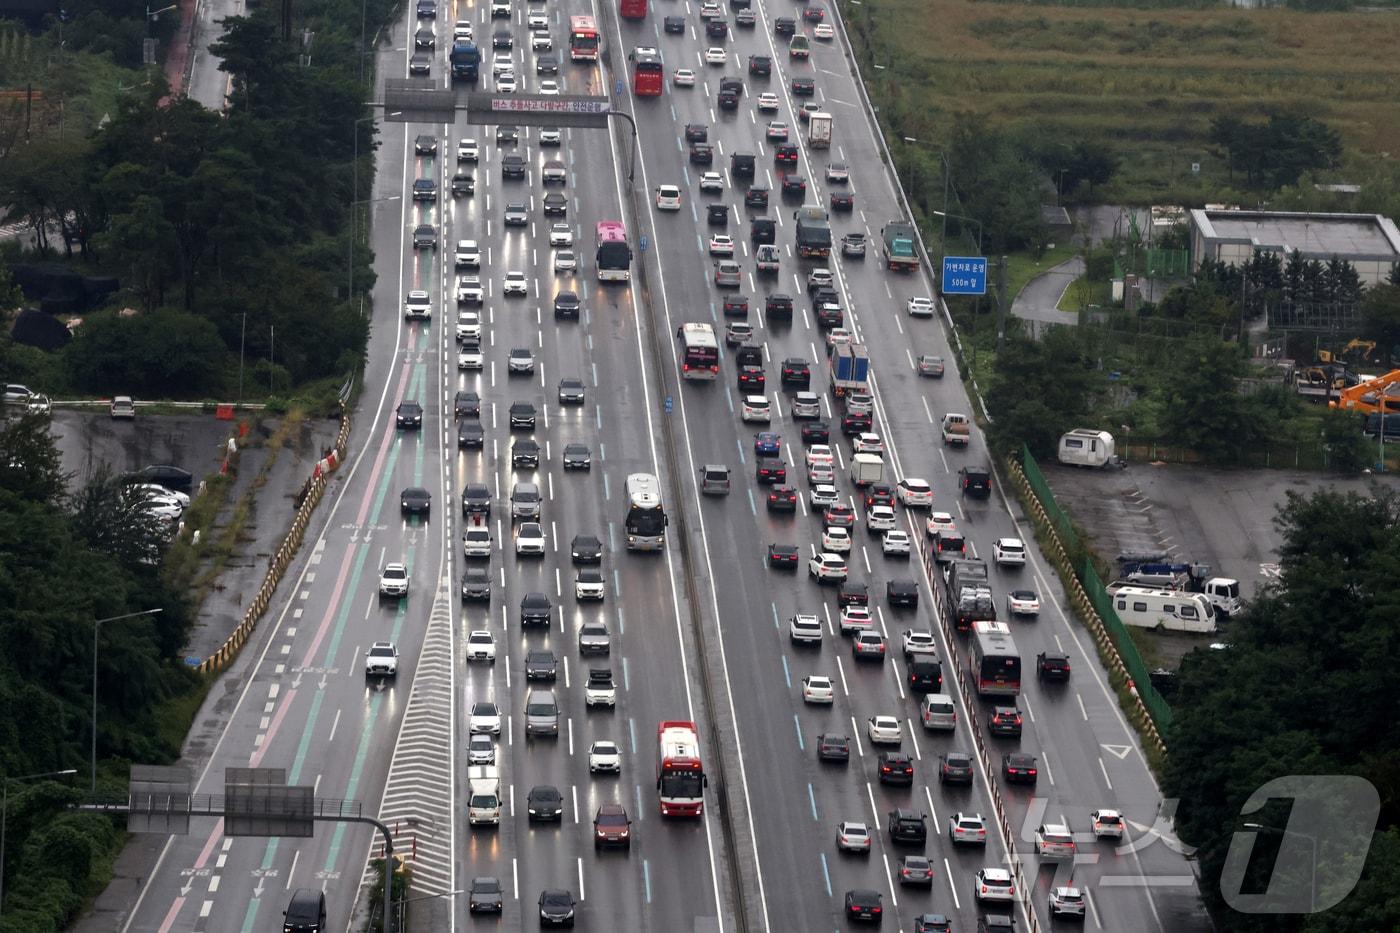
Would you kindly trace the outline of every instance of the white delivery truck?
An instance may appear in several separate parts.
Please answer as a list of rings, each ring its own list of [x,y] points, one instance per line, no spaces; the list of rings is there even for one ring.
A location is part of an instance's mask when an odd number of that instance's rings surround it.
[[[469,825],[474,826],[488,825],[493,826],[499,825],[501,808],[499,771],[495,766],[476,765],[468,767],[468,811]]]
[[[810,115],[808,122],[809,126],[808,144],[809,148],[818,149],[825,149],[831,146],[833,118],[830,113],[818,112]]]
[[[854,485],[861,487],[881,482],[883,477],[883,462],[879,456],[871,453],[858,453],[853,456],[852,460],[851,475]]]
[[[1087,429],[1075,429],[1061,436],[1058,447],[1058,459],[1060,463],[1095,468],[1105,466],[1113,462],[1115,454],[1115,444],[1113,436],[1108,431],[1098,431]]]
[[[1213,604],[1204,594],[1173,590],[1131,586],[1116,586],[1110,589],[1114,610],[1123,623],[1145,628],[1206,634],[1217,632],[1216,613]]]

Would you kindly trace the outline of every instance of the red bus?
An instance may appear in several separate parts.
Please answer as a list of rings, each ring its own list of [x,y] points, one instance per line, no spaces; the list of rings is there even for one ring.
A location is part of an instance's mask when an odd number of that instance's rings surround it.
[[[678,337],[681,343],[680,360],[682,377],[688,380],[712,380],[717,378],[719,367],[719,356],[718,343],[712,325],[700,322],[686,322],[679,327]]]
[[[707,782],[699,755],[698,734],[694,723],[689,721],[662,721],[658,727],[658,772],[657,785],[662,816],[701,816],[703,812],[703,792]]]
[[[596,259],[597,277],[600,282],[627,282],[630,278],[630,263],[632,259],[632,252],[628,243],[625,225],[620,221],[601,221],[596,226]]]
[[[660,53],[653,47],[637,47],[629,56],[633,63],[633,93],[637,96],[659,96],[663,93],[664,81],[664,70]]]
[[[599,33],[593,17],[584,15],[570,17],[570,53],[572,61],[594,61],[598,60]]]
[[[621,18],[634,19],[642,19],[646,18],[648,5],[646,0],[619,0],[619,10]]]

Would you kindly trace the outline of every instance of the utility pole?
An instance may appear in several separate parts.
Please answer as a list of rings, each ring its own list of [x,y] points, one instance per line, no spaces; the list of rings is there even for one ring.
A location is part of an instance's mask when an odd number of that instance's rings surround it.
[[[997,346],[998,355],[1003,351],[1006,326],[1006,317],[1008,309],[1007,288],[1007,268],[1008,258],[1004,254],[998,261],[997,285],[998,305]]]

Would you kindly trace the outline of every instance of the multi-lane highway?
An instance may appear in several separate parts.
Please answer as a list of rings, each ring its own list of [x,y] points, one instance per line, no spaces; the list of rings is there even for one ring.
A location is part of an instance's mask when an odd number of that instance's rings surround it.
[[[806,264],[794,256],[793,202],[782,199],[764,123],[777,118],[802,135],[790,78],[815,77],[817,101],[835,116],[833,149],[801,153],[807,203],[827,203],[826,161],[848,163],[856,211],[832,216],[833,233],[866,232],[872,255],[832,262],[849,329],[870,349],[887,477],[923,476],[984,558],[996,537],[1021,534],[1002,498],[968,503],[955,490],[957,466],[986,458],[984,445],[945,452],[934,420],[972,406],[957,379],[919,379],[912,359],[925,351],[950,356],[940,321],[905,317],[905,298],[930,293],[928,278],[888,274],[873,253],[881,225],[902,213],[837,38],[790,62],[773,18],[801,13],[790,0],[756,2],[756,28],[734,27],[722,44],[706,38],[696,5],[663,0],[637,22],[582,0],[514,6],[510,20],[491,21],[486,4],[441,4],[434,22],[406,10],[380,72],[406,74],[414,31],[429,22],[437,35],[431,77],[444,83],[454,21],[471,22],[484,54],[481,87],[492,88],[490,34],[508,23],[519,91],[538,89],[526,15],[546,16],[566,93],[599,93],[629,86],[625,54],[640,44],[661,49],[669,80],[660,98],[617,97],[640,127],[636,198],[623,175],[629,154],[604,131],[564,130],[556,150],[531,126],[506,143],[492,127],[383,124],[374,187],[375,325],[351,455],[320,511],[320,530],[283,586],[284,600],[230,676],[224,702],[237,705],[197,791],[218,794],[225,766],[280,767],[325,798],[359,799],[393,828],[415,871],[411,912],[425,930],[469,925],[464,892],[478,875],[502,880],[507,928],[534,927],[539,892],[561,887],[577,898],[580,926],[632,930],[734,928],[735,865],[755,865],[764,926],[816,930],[842,926],[843,894],[853,887],[882,891],[886,916],[905,930],[919,913],[947,913],[960,931],[975,928],[974,871],[1006,862],[995,832],[984,850],[952,847],[944,830],[956,811],[993,813],[989,781],[999,784],[1022,857],[1034,866],[1029,833],[1043,820],[1087,831],[1089,811],[1110,805],[1125,811],[1134,845],[1082,842],[1072,881],[1088,893],[1088,926],[1112,931],[1205,929],[1187,862],[1152,833],[1160,796],[1085,637],[1058,609],[1059,590],[1036,555],[1026,570],[992,573],[999,602],[1014,583],[1038,589],[1046,606],[1037,621],[1013,623],[1025,670],[1023,738],[989,743],[1037,755],[1041,778],[1033,794],[979,771],[970,790],[942,790],[933,771],[939,753],[973,749],[968,729],[988,708],[962,705],[951,736],[922,730],[898,650],[901,629],[931,629],[949,658],[919,558],[885,558],[858,517],[850,562],[892,647],[885,663],[857,663],[837,632],[834,589],[764,565],[768,542],[799,544],[804,558],[820,540],[821,520],[808,506],[798,427],[778,386],[778,361],[805,357],[838,453],[837,486],[849,498],[849,452],[828,387],[824,339],[807,307]],[[274,925],[293,888],[325,888],[333,929],[349,924],[375,840],[366,828],[320,824],[311,840],[230,839],[213,820],[196,820],[191,835],[171,840],[126,929],[248,931]],[[774,516],[754,478],[753,430],[739,420],[735,368],[727,350],[716,383],[683,382],[669,350],[657,385],[651,327],[664,347],[683,321],[724,322],[705,247],[705,204],[726,203],[772,400],[799,511]],[[700,821],[661,820],[655,790],[656,723],[690,718],[737,737],[746,804],[733,814],[753,827],[754,852],[727,853],[715,806]],[[662,431],[674,431],[681,484],[692,537],[657,554],[626,553],[622,542],[625,476],[655,472],[672,488]],[[907,852],[878,831],[869,857],[837,854],[836,823],[855,819],[881,831],[895,806],[927,813],[935,883],[928,891],[897,886],[897,859]],[[466,825],[468,711],[476,701],[495,701],[503,715],[496,753],[505,804],[498,829]],[[759,183],[770,187],[782,267],[777,280],[756,280],[742,183],[728,176],[730,153],[756,153]],[[454,245],[461,238],[480,242],[484,369],[457,370]],[[524,735],[525,652],[548,647],[558,657],[559,738]],[[899,716],[916,771],[912,788],[881,786],[863,724],[874,714]],[[592,230],[599,220],[627,220],[646,285],[597,283]],[[543,206],[545,161],[564,160],[566,210],[581,268],[556,274]],[[522,478],[543,488],[544,558],[515,556],[509,494]],[[569,543],[579,533],[601,538],[606,598],[600,606],[575,602]],[[463,559],[461,492],[471,482],[492,490],[490,559]],[[724,696],[706,710],[689,619],[696,611],[721,649]],[[614,72],[567,60],[568,16],[597,15]],[[702,195],[681,134],[685,123],[707,124],[725,191]],[[601,802],[621,803],[633,821],[630,853],[593,851],[591,817]],[[459,389],[480,394],[484,449],[459,449],[453,404]],[[1065,649],[1075,664],[1070,684],[1046,690],[1032,676],[1036,652]],[[380,639],[396,643],[401,671],[393,683],[366,682],[362,655]],[[617,708],[584,709],[586,668],[605,664],[615,672]],[[820,649],[795,649],[785,627],[793,612],[816,612],[829,626]],[[531,823],[524,808],[531,787],[558,788],[565,808],[560,824]],[[595,739],[614,739],[624,752],[620,776],[590,776],[586,752]],[[460,139],[479,143],[473,196],[450,197]],[[607,662],[579,656],[577,627],[604,619],[613,640]],[[399,559],[411,572],[408,598],[382,601],[375,592],[382,565]],[[715,461],[732,467],[729,497],[700,497],[694,468]],[[491,602],[462,605],[457,594],[467,565],[489,567]],[[830,708],[803,704],[798,681],[809,672],[832,676],[837,696]],[[552,604],[549,630],[521,628],[518,608],[526,593],[544,593]],[[918,611],[893,610],[883,602],[886,580],[920,579]],[[820,765],[814,743],[822,732],[851,736],[849,765]],[[795,296],[793,324],[773,328],[762,316],[762,295],[778,290]],[[747,87],[737,112],[715,109],[719,76],[742,75]],[[488,628],[496,638],[496,663],[466,661],[465,636]],[[1047,924],[1046,895],[1055,870],[1044,867],[1020,906]],[[432,493],[430,517],[402,517],[398,495],[413,485]],[[514,469],[510,443],[527,436],[540,443],[539,469]],[[411,289],[430,293],[431,320],[405,322],[402,301]],[[661,183],[682,188],[682,211],[656,212],[650,192]],[[524,400],[540,412],[534,431],[510,430],[507,409]],[[564,289],[580,294],[581,319],[555,321],[552,301]],[[423,404],[422,430],[397,429],[394,410],[405,399]],[[569,442],[589,445],[592,469],[565,472],[561,452]],[[568,376],[585,383],[584,405],[560,406],[556,386]],[[689,605],[679,548],[690,547],[700,604]],[[775,73],[766,81],[745,74],[748,54],[772,55]],[[500,161],[511,152],[526,157],[525,179],[504,180]],[[534,373],[507,373],[511,348],[532,350]],[[436,227],[436,249],[414,248],[412,233],[422,223]],[[756,114],[755,96],[768,89],[779,95],[778,114]],[[528,294],[508,298],[502,285],[508,272],[523,273]],[[697,72],[696,87],[673,88],[668,76],[680,66]],[[435,180],[436,201],[411,200],[414,181]],[[504,211],[524,203],[529,224],[505,227]],[[923,514],[899,512],[918,548]],[[684,33],[662,33],[662,15],[685,16]],[[706,65],[705,48],[726,47],[725,65]],[[437,152],[416,152],[417,136],[435,137]]]

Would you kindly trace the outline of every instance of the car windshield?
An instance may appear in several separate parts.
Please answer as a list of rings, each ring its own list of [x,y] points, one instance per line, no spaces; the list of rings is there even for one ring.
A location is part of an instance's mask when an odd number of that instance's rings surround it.
[[[703,776],[695,773],[685,773],[681,774],[671,773],[661,777],[661,794],[667,797],[698,798],[702,796],[703,782]]]

